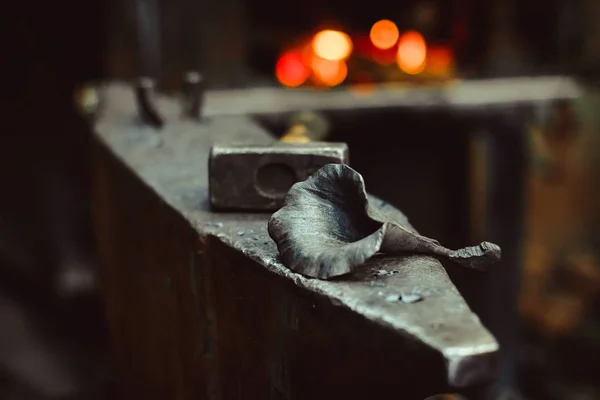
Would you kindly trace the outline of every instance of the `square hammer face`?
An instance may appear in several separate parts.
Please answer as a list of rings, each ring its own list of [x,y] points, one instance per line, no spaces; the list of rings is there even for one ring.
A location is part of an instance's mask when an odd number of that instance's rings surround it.
[[[211,205],[214,209],[248,211],[274,211],[280,208],[288,191],[294,183],[305,180],[324,165],[332,163],[348,164],[348,146],[343,143],[312,142],[308,143],[289,143],[277,142],[270,145],[255,145],[215,144],[211,150],[209,162],[209,185]]]

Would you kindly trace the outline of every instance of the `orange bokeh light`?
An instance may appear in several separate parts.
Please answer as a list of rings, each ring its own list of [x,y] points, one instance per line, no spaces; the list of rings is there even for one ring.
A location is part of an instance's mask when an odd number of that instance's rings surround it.
[[[331,87],[341,84],[347,78],[348,69],[344,60],[329,60],[318,57],[313,58],[312,66],[314,75],[316,82]]]
[[[323,59],[336,61],[345,59],[351,54],[353,46],[352,42],[349,36],[343,32],[332,30],[324,30],[317,33],[312,40],[312,47],[315,54]]]
[[[436,46],[438,47],[430,47],[427,51],[427,71],[435,75],[446,75],[452,72],[453,65],[454,60],[453,58],[453,54],[451,49],[446,47]]]
[[[370,31],[370,39],[373,45],[377,48],[383,50],[389,49],[393,47],[397,42],[399,37],[399,31],[395,23],[389,20],[380,20],[373,25]]]
[[[302,85],[307,80],[310,75],[310,69],[306,64],[303,55],[298,52],[291,51],[282,55],[277,62],[275,68],[275,73],[278,80],[282,85],[290,87],[296,87]]]
[[[401,70],[408,74],[418,74],[424,69],[427,57],[427,47],[424,39],[422,35],[415,31],[410,31],[403,34],[400,38],[398,42],[397,63]]]

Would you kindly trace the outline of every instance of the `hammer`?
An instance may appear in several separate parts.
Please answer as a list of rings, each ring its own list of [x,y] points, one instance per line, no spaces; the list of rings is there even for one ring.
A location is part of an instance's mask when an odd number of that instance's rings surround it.
[[[337,163],[348,164],[348,146],[344,143],[335,143],[316,141],[326,137],[330,125],[322,115],[311,112],[302,112],[293,115],[289,120],[287,130],[279,141],[266,145],[228,144],[216,144],[212,147],[209,159],[209,178],[210,204],[213,209],[235,211],[274,211],[280,208],[287,193],[293,184],[306,179],[326,164]]]

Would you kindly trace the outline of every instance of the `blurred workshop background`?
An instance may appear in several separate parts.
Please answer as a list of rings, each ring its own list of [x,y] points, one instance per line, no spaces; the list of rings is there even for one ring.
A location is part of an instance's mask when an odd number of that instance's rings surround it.
[[[326,139],[348,142],[353,166],[364,175],[369,190],[403,210],[418,230],[454,248],[489,238],[490,231],[507,240],[502,245],[508,256],[502,267],[515,272],[489,293],[496,305],[483,307],[477,281],[449,268],[461,292],[510,351],[505,362],[506,385],[521,399],[600,400],[600,87],[600,0],[417,0],[383,1],[295,0],[228,0],[214,1],[174,0],[160,2],[161,49],[159,91],[172,94],[180,90],[180,74],[189,64],[199,65],[209,90],[273,88],[292,99],[295,93],[346,93],[365,102],[383,95],[408,99],[408,105],[329,113]],[[94,286],[94,251],[89,209],[86,145],[101,96],[92,84],[111,79],[132,81],[137,77],[136,1],[91,0],[83,2],[7,2],[1,26],[3,78],[1,88],[0,178],[3,184],[0,199],[0,399],[111,398],[110,354],[101,304]],[[515,100],[514,114],[528,122],[514,128],[509,112],[499,121],[486,122],[479,112],[442,113],[417,96],[451,89],[455,84],[470,81],[477,83],[469,93],[474,104],[502,85],[506,98]],[[528,86],[529,78],[548,77],[553,98],[537,107],[518,108],[521,99],[540,86]],[[256,119],[280,136],[286,131],[287,118],[256,113]],[[501,152],[489,131],[503,135],[512,130],[514,137]],[[516,176],[497,177],[493,165],[508,164]]]

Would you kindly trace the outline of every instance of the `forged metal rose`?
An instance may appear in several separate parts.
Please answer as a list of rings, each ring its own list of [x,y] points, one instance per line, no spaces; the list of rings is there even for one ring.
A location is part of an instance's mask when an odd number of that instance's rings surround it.
[[[363,177],[349,166],[341,164],[327,164],[305,181],[297,183],[289,190],[282,208],[273,214],[268,224],[268,232],[277,245],[282,263],[293,271],[309,277],[326,279],[350,273],[377,253],[397,254],[406,253],[418,253],[445,257],[467,267],[479,270],[486,270],[500,259],[501,253],[499,246],[486,241],[476,246],[453,250],[447,249],[434,240],[418,234],[405,220],[391,220],[369,204]]]

